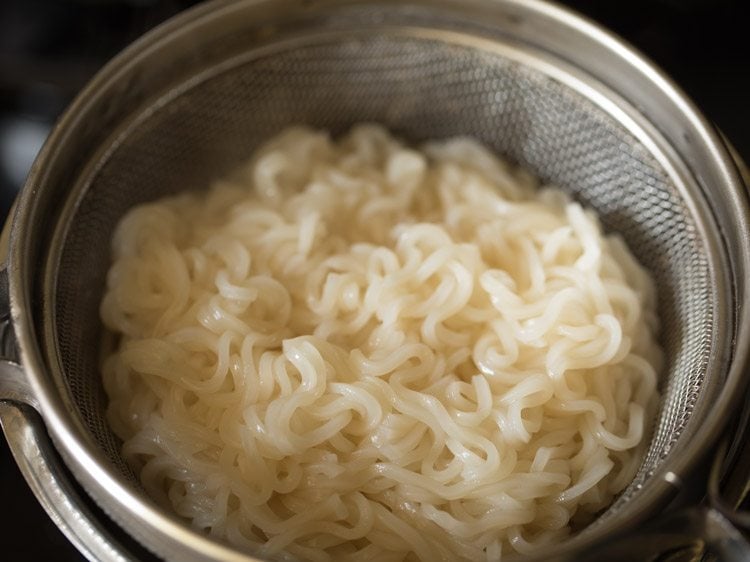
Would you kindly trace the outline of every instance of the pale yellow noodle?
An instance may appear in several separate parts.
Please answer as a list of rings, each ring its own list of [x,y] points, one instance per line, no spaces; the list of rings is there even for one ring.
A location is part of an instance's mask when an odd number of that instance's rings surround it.
[[[231,177],[218,181],[208,192],[168,198],[132,209],[120,222],[113,240],[114,257],[100,311],[107,328],[121,335],[118,348],[102,365],[111,425],[124,442],[123,454],[139,475],[147,492],[209,535],[255,553],[281,559],[334,560],[495,560],[512,552],[525,553],[568,536],[573,516],[587,518],[606,507],[636,473],[654,413],[661,354],[655,342],[656,306],[653,282],[618,237],[605,235],[596,217],[553,187],[540,188],[529,174],[515,169],[469,138],[456,138],[410,149],[377,126],[364,124],[335,142],[322,132],[292,127],[271,140]]]

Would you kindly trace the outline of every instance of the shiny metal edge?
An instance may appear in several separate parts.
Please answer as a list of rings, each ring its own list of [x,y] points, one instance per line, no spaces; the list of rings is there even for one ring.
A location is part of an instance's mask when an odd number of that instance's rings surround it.
[[[35,496],[47,514],[70,541],[91,562],[126,562],[137,559],[106,530],[98,519],[84,503],[79,494],[67,478],[67,474],[52,445],[40,415],[27,405],[0,400],[0,423],[16,463]],[[0,376],[4,376],[3,370],[0,366]]]
[[[17,351],[16,342],[10,315],[10,305],[9,284],[7,268],[7,264],[10,245],[10,240],[11,220],[9,219],[4,222],[0,236],[0,361],[6,360],[13,361],[17,361]],[[16,205],[14,201],[9,214],[11,217]],[[7,384],[0,378],[0,386]],[[0,397],[3,397],[3,392],[0,388]],[[29,391],[29,399],[34,395]],[[25,376],[22,384],[26,386]]]
[[[21,366],[15,360],[16,343],[12,325],[7,317],[8,291],[6,264],[10,241],[10,220],[7,220],[0,234],[0,424],[15,462],[34,495],[47,514],[68,539],[88,560],[107,562],[124,562],[136,559],[102,527],[98,516],[85,506],[80,495],[68,479],[67,474],[56,453],[39,412],[40,406]]]

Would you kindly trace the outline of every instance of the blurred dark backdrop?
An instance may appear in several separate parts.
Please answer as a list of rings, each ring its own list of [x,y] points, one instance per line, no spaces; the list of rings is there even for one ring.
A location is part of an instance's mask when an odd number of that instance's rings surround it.
[[[91,76],[110,58],[134,39],[170,16],[198,2],[191,0],[0,0],[0,221],[4,217],[26,175],[33,158],[55,120]],[[746,159],[750,160],[750,100],[746,88],[750,74],[750,25],[741,8],[745,0],[568,0],[562,2],[604,25],[633,44],[669,73],[722,130]],[[13,462],[4,439],[0,438],[0,494],[4,507],[0,516],[0,542],[3,560],[24,562],[37,560],[78,561],[83,559],[60,533],[37,504]]]

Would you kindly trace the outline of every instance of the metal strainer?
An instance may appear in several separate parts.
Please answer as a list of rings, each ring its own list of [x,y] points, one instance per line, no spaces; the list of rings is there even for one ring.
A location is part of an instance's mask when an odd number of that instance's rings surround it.
[[[748,201],[740,179],[720,138],[668,80],[631,50],[594,25],[547,3],[518,0],[412,0],[406,1],[242,0],[213,2],[187,12],[146,36],[109,64],[73,103],[46,144],[18,201],[9,236],[9,255],[0,282],[0,313],[5,318],[0,376],[0,413],[8,437],[39,496],[65,531],[91,558],[126,559],[131,553],[116,540],[98,509],[88,506],[66,479],[68,470],[107,516],[153,554],[172,560],[245,559],[245,555],[203,536],[150,502],[120,455],[120,444],[107,425],[99,367],[104,338],[98,310],[110,257],[110,239],[117,220],[134,205],[187,189],[202,189],[246,159],[259,144],[288,125],[304,123],[340,134],[359,121],[379,122],[410,142],[468,134],[599,212],[607,230],[619,232],[658,281],[663,344],[668,358],[661,382],[662,400],[650,445],[635,480],[593,524],[544,557],[570,558],[639,524],[665,505],[695,468],[712,451],[745,386],[748,345]],[[45,427],[67,468],[55,468]]]

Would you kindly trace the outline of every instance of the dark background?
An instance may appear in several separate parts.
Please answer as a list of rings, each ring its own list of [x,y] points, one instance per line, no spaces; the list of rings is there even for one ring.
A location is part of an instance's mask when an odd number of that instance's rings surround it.
[[[198,2],[187,0],[0,0],[0,223],[4,217],[51,125],[83,85],[106,61],[134,39],[173,14]],[[562,3],[590,17],[628,40],[670,74],[711,120],[715,122],[745,158],[750,161],[750,97],[746,88],[750,71],[750,22],[739,9],[744,0],[569,0]],[[38,560],[75,561],[83,560],[38,505],[14,463],[4,439],[0,438],[0,550],[4,560],[25,562]]]

